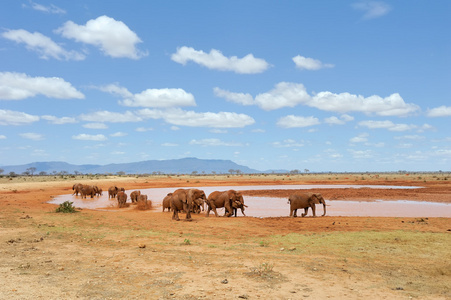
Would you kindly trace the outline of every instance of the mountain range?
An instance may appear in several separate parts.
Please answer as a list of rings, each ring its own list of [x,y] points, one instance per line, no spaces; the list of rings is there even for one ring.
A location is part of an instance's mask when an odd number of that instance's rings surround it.
[[[124,174],[189,174],[193,173],[202,174],[209,174],[214,173],[218,174],[233,173],[244,173],[248,174],[253,173],[284,173],[288,171],[284,170],[273,170],[261,171],[249,168],[249,167],[237,164],[230,160],[212,160],[193,158],[181,158],[183,159],[160,160],[150,160],[137,162],[100,165],[94,165],[90,164],[82,165],[76,165],[65,162],[37,162],[21,165],[1,166],[4,176],[12,172],[19,174],[26,172],[30,172],[36,175],[45,172],[45,174],[52,174],[64,172],[71,174],[81,173],[82,174],[116,174],[120,172]]]

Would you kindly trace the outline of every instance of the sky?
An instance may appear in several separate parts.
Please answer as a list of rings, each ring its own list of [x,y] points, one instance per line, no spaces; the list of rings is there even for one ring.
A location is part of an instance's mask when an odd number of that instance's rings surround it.
[[[359,1],[248,1],[244,0],[210,1],[84,1],[6,0],[0,2],[0,166],[49,161],[62,161],[74,164],[106,164],[194,157],[202,159],[224,159],[262,171],[278,169],[318,172],[451,171],[451,1]]]

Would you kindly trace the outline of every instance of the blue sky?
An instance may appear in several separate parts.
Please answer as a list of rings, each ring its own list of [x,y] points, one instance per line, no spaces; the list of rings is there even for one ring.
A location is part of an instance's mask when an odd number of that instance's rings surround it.
[[[64,161],[75,164],[103,164],[196,157],[203,159],[227,159],[258,170],[276,169],[322,171],[451,171],[451,1],[98,1],[27,1],[7,0],[0,3],[0,165],[23,164],[38,161]]]

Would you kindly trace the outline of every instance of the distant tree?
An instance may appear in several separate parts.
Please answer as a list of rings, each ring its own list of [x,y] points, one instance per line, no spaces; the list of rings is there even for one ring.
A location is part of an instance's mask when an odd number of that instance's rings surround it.
[[[300,173],[299,170],[295,169],[293,170],[292,171],[291,169],[290,174],[299,174]]]
[[[10,177],[17,177],[17,174],[13,171],[12,170],[9,174]]]
[[[39,172],[39,175],[42,176],[46,176],[47,174],[47,172],[43,171]]]
[[[29,176],[31,173],[29,171],[25,171],[20,174],[24,176]]]
[[[125,172],[123,171],[118,171],[116,174],[120,176],[125,175]]]
[[[27,170],[31,175],[32,176],[33,176],[35,171],[36,171],[36,168],[34,167],[31,167],[27,168]]]
[[[230,169],[227,171],[231,174],[233,174],[235,171],[236,170]]]
[[[192,171],[191,175],[197,175],[198,173],[198,171]]]
[[[0,173],[1,175],[4,171],[5,170],[0,168]]]
[[[79,175],[80,173],[80,172],[75,170],[74,173],[75,175]]]
[[[304,169],[305,174],[306,173],[309,173],[311,171],[308,169]]]

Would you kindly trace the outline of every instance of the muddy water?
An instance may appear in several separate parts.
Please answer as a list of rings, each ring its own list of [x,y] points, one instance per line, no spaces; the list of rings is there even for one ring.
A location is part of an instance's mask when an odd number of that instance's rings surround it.
[[[451,204],[413,201],[350,201],[330,200],[326,199],[327,207],[327,216],[360,216],[383,217],[451,217]],[[286,198],[260,197],[245,196],[245,204],[249,206],[245,209],[246,216],[257,217],[277,217],[289,215],[289,205]],[[417,187],[381,186],[330,185],[298,185],[284,186],[228,186],[198,188],[204,190],[207,195],[216,190],[222,191],[230,189],[240,190],[297,189],[328,188],[381,188],[385,189],[394,188],[419,188]],[[117,209],[117,201],[114,199],[108,200],[108,194],[104,192],[103,196],[93,198],[83,199],[79,196],[65,195],[61,195],[56,197],[48,203],[60,204],[66,201],[71,201],[77,207],[91,209],[99,209],[110,208]],[[154,212],[161,212],[161,201],[168,193],[172,192],[177,188],[156,188],[154,189],[142,189],[141,193],[147,195],[155,208]],[[323,211],[322,205],[316,205],[316,215],[322,215]],[[218,213],[223,214],[224,210],[219,208]],[[298,210],[299,216],[303,210]],[[312,213],[310,210],[308,214],[310,217]],[[239,210],[238,216],[242,215]],[[131,190],[126,193],[130,194]]]

